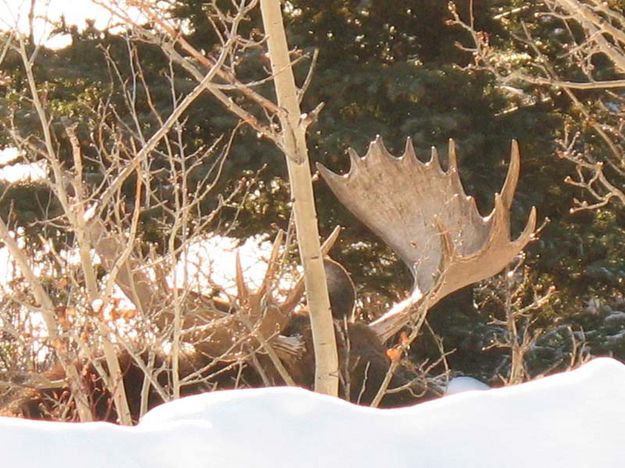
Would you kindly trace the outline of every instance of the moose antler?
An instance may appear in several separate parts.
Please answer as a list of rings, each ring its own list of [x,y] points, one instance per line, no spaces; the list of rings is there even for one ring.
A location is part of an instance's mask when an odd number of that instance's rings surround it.
[[[378,137],[370,146],[366,155],[362,158],[350,148],[351,167],[348,174],[340,176],[318,163],[320,173],[340,202],[397,253],[410,269],[415,279],[411,296],[370,325],[382,340],[387,340],[410,320],[410,310],[427,298],[429,307],[453,291],[498,273],[522,250],[532,237],[536,221],[536,213],[533,207],[523,233],[514,241],[510,240],[510,209],[519,174],[520,160],[517,142],[512,142],[511,160],[507,176],[501,193],[495,195],[495,208],[486,218],[479,214],[474,198],[466,195],[458,174],[455,144],[450,139],[448,171],[443,171],[435,148],[429,162],[423,163],[417,159],[410,138],[402,157],[392,157]]]
[[[236,263],[237,300],[233,303],[189,291],[181,291],[183,302],[181,307],[184,312],[182,321],[183,339],[194,345],[198,352],[221,361],[234,361],[269,342],[276,347],[279,353],[289,356],[301,354],[302,344],[293,339],[279,334],[285,327],[299,303],[304,291],[303,278],[298,280],[283,302],[278,303],[271,296],[271,287],[280,261],[279,256],[283,241],[283,233],[279,233],[275,240],[265,276],[259,289],[252,290],[246,285],[238,255]],[[115,271],[115,282],[128,298],[144,316],[153,317],[159,329],[164,329],[172,324],[173,316],[167,305],[171,303],[171,291],[156,287],[132,252],[124,256],[125,244],[117,234],[108,231],[101,220],[95,218],[86,226],[94,247],[108,271]],[[340,230],[336,228],[322,245],[321,250],[325,255],[337,240]]]

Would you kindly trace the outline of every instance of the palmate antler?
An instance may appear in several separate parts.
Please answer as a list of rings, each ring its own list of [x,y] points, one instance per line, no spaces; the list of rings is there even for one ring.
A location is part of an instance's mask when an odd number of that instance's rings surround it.
[[[277,349],[278,354],[290,356],[301,354],[302,344],[279,334],[292,317],[293,311],[299,304],[304,291],[303,277],[297,281],[285,299],[279,302],[272,297],[272,286],[280,260],[279,256],[283,242],[283,233],[279,233],[274,242],[266,273],[260,287],[253,290],[246,285],[238,255],[236,266],[237,295],[234,302],[213,297],[207,297],[191,291],[177,291],[183,302],[181,306],[183,313],[181,328],[183,341],[194,345],[197,352],[216,360],[227,362],[236,361],[258,349],[265,348],[268,342]],[[115,282],[142,315],[153,319],[158,330],[166,330],[173,322],[172,290],[156,284],[142,267],[142,262],[131,252],[123,257],[125,246],[122,238],[106,228],[101,220],[95,219],[88,224],[88,233],[104,267],[109,271],[115,271]],[[337,239],[340,229],[336,228],[321,246],[322,253],[326,255]]]
[[[392,157],[379,138],[372,142],[366,155],[361,159],[355,151],[350,150],[351,168],[347,175],[339,175],[318,164],[322,176],[341,203],[397,253],[410,269],[415,279],[413,291],[409,298],[369,325],[384,342],[409,322],[411,309],[427,298],[428,307],[452,292],[498,273],[522,250],[532,237],[535,228],[536,214],[533,207],[523,233],[514,241],[510,240],[510,209],[519,174],[520,160],[517,142],[513,141],[510,166],[501,194],[495,195],[495,208],[487,217],[480,216],[474,198],[466,195],[459,177],[454,143],[450,139],[448,171],[443,171],[435,148],[429,162],[423,163],[417,159],[410,138],[402,157]]]

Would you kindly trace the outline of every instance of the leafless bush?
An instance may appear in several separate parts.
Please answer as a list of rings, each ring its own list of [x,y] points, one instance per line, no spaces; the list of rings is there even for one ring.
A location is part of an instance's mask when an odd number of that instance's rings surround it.
[[[462,18],[454,4],[450,4],[455,23],[467,31],[472,42],[464,48],[473,54],[476,66],[485,68],[494,74],[503,91],[511,93],[517,98],[517,106],[533,105],[542,100],[566,98],[571,106],[570,117],[566,120],[559,143],[558,156],[575,164],[575,175],[567,178],[565,182],[585,190],[588,200],[578,200],[572,210],[600,208],[613,200],[625,205],[625,142],[623,135],[624,100],[623,96],[625,65],[625,19],[618,2],[594,0],[544,0],[530,5],[501,12],[496,18],[512,35],[511,43],[493,44],[487,33],[476,30],[473,18]],[[526,93],[528,87],[534,90]]]
[[[476,305],[480,312],[490,318],[489,326],[495,331],[489,334],[490,338],[484,346],[485,351],[492,348],[503,349],[505,353],[498,366],[492,379],[507,385],[518,384],[555,371],[576,368],[590,357],[582,334],[573,332],[570,326],[558,323],[546,323],[541,314],[547,314],[558,293],[553,286],[546,287],[537,282],[531,270],[525,263],[524,256],[519,256],[516,263],[512,265],[501,274],[480,283],[474,292]],[[552,342],[556,336],[565,338],[565,346],[561,349]],[[543,350],[548,353],[549,358],[540,355]]]
[[[144,371],[148,381],[163,400],[179,397],[183,387],[207,378],[210,372],[202,372],[187,381],[181,381],[180,362],[185,357],[182,341],[184,311],[192,293],[202,298],[209,285],[190,275],[188,266],[203,261],[189,256],[189,248],[203,240],[209,227],[220,214],[221,208],[247,187],[245,180],[225,197],[213,193],[236,133],[226,134],[214,141],[190,150],[184,142],[184,113],[203,88],[199,88],[182,97],[175,87],[176,78],[173,65],[164,79],[169,83],[173,111],[163,116],[153,102],[136,49],[128,42],[128,57],[133,76],[125,77],[110,56],[108,61],[112,78],[122,90],[122,109],[105,99],[100,101],[89,117],[79,124],[58,116],[48,106],[33,72],[33,61],[38,52],[16,33],[9,43],[9,52],[19,56],[27,80],[28,94],[22,97],[29,101],[40,125],[39,134],[24,135],[11,115],[3,123],[25,162],[43,161],[47,175],[44,181],[62,208],[62,213],[44,222],[70,234],[71,243],[57,253],[53,242],[42,237],[42,248],[37,251],[27,248],[23,232],[8,219],[0,223],[0,235],[15,260],[18,272],[3,307],[2,323],[5,333],[15,330],[4,351],[12,356],[12,362],[3,369],[38,372],[51,356],[38,350],[36,360],[24,360],[25,350],[37,350],[36,342],[52,350],[70,381],[71,397],[81,420],[91,420],[93,397],[80,376],[88,362],[111,393],[120,422],[129,424],[131,417],[118,358],[121,351],[128,353]],[[141,215],[151,210],[161,214],[152,221],[159,232],[160,246],[143,238],[140,229]],[[154,369],[154,351],[171,347],[166,368]],[[157,123],[156,127],[143,126],[137,107],[140,103],[149,109],[149,119]],[[38,329],[25,344],[26,321],[41,321]],[[207,214],[200,206],[208,197],[213,197],[215,209]],[[167,386],[160,385],[153,375],[167,373]],[[142,410],[148,407],[146,390],[143,395]],[[54,133],[60,125],[63,134]],[[198,178],[199,167],[204,175]]]

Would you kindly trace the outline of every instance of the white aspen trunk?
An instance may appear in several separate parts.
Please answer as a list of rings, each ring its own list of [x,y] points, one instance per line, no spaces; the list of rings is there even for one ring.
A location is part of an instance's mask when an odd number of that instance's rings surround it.
[[[68,128],[67,133],[71,143],[74,162],[74,188],[77,195],[76,212],[66,211],[74,230],[78,242],[81,267],[85,278],[89,300],[92,305],[99,298],[95,267],[91,258],[91,243],[89,238],[85,216],[85,202],[83,197],[86,192],[82,183],[83,170],[81,150],[74,129]],[[111,393],[118,416],[119,423],[123,425],[132,425],[132,420],[124,384],[122,373],[114,346],[110,339],[108,330],[104,323],[98,321],[98,326],[103,342],[103,351],[108,368],[108,372],[100,368],[96,369],[100,375]]]
[[[261,12],[269,50],[271,66],[280,114],[281,127],[280,146],[286,156],[294,210],[299,250],[304,270],[305,285],[312,329],[316,365],[315,370],[315,391],[334,396],[338,395],[338,357],[334,330],[320,245],[310,170],[306,142],[306,126],[300,119],[301,114],[295,82],[290,60],[279,0],[260,0]]]

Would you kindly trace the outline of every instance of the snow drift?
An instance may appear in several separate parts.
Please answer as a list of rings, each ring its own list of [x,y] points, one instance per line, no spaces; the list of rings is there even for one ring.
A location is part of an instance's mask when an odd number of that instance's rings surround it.
[[[462,393],[405,409],[381,410],[362,407],[300,389],[280,388],[215,392],[186,398],[158,407],[147,414],[138,426],[130,428],[104,423],[70,424],[0,418],[0,458],[2,466],[20,468],[115,467],[120,468],[269,467],[464,467],[622,467],[625,449],[625,366],[614,360],[603,358],[595,360],[576,370],[514,387]]]

